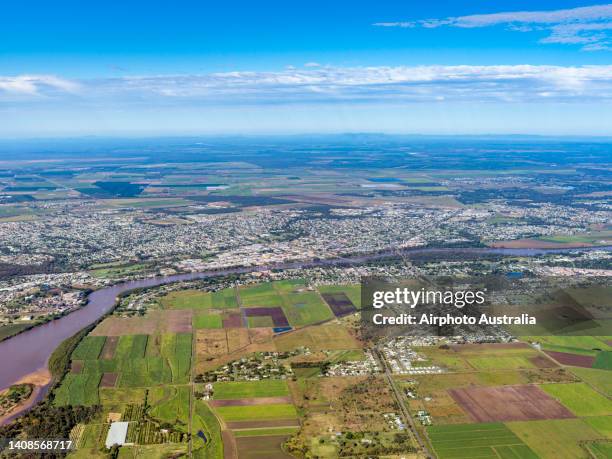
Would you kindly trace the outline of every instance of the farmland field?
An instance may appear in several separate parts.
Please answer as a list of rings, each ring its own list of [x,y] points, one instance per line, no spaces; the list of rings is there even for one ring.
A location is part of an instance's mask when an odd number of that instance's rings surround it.
[[[343,350],[350,349],[356,349],[361,347],[358,341],[350,335],[346,328],[339,325],[324,325],[316,327],[301,329],[275,337],[274,341],[277,349],[280,351],[285,351],[294,349],[305,346],[313,350],[318,350],[339,349]]]
[[[557,399],[574,413],[579,416],[587,416],[612,415],[612,401],[595,391],[587,385],[583,383],[574,383],[572,384],[549,384],[541,386],[543,390]]]
[[[511,431],[503,423],[433,426],[427,428],[427,433],[432,443],[434,449],[439,459],[470,459],[475,458],[492,459],[507,458],[530,459],[537,459],[537,455]]]
[[[563,420],[548,420],[525,422],[513,422],[507,423],[508,428],[512,431],[540,457],[544,459],[571,459],[590,458],[585,449],[581,447],[581,442],[601,439],[601,434],[591,427],[581,419],[565,419]]]
[[[190,386],[164,386],[162,387],[154,387],[149,390],[149,396],[148,401],[152,406],[149,414],[155,418],[168,423],[178,425],[178,427],[186,432],[189,421],[189,410]]]
[[[97,359],[100,354],[105,343],[106,337],[102,336],[86,336],[79,344],[71,356],[75,359],[80,360]]]
[[[569,418],[574,416],[568,410],[537,387],[530,385],[486,387],[471,387],[460,389],[452,389],[448,391],[455,400],[476,422],[511,421],[541,419]]]
[[[237,406],[218,407],[215,409],[220,417],[227,421],[267,420],[270,419],[292,419],[297,417],[296,411],[293,405],[289,404],[269,404],[267,405]]]
[[[214,400],[249,398],[254,397],[264,397],[285,396],[289,394],[287,383],[283,380],[263,380],[261,381],[237,382],[222,382],[214,384]]]

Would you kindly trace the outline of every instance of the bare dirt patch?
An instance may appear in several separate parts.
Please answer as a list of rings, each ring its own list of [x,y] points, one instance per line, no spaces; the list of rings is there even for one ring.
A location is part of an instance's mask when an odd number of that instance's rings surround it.
[[[269,397],[247,398],[240,399],[222,400],[212,400],[208,402],[211,406],[215,407],[236,406],[247,406],[260,405],[292,403],[291,398],[286,396],[280,396],[278,397]]]
[[[575,417],[570,411],[548,395],[537,386],[529,385],[519,386],[485,387],[474,387],[448,390],[451,396],[470,416],[475,422],[499,422],[573,418]]]
[[[236,442],[238,453],[240,458],[258,458],[275,459],[277,458],[282,459],[294,457],[282,451],[282,445],[289,436],[285,435],[280,436],[270,436],[242,437],[236,438]]]
[[[239,328],[243,327],[243,323],[241,314],[239,313],[229,313],[222,319],[223,328]]]
[[[330,307],[332,311],[337,317],[341,317],[348,314],[354,313],[356,310],[356,308],[346,294],[341,292],[336,293],[322,293],[321,295],[325,301]]]
[[[202,329],[196,331],[196,353],[197,357],[196,370],[200,372],[204,372],[234,360],[238,359],[247,354],[253,352],[276,351],[275,347],[272,341],[273,330],[237,328],[231,328],[229,329]]]
[[[224,455],[224,459],[237,459],[238,457],[237,447],[235,438],[231,431],[224,430],[221,432],[222,436]]]
[[[175,310],[169,310],[163,311],[163,316],[164,314],[162,325],[162,332],[173,333],[192,333],[192,317],[193,311],[189,309],[181,310],[177,309]]]
[[[115,353],[116,348],[119,340],[119,336],[109,336],[106,340],[100,356],[101,359],[109,360],[113,358]]]
[[[528,360],[538,368],[554,368],[558,366],[554,361],[549,358],[539,355],[541,356],[532,357]]]
[[[268,420],[246,421],[236,421],[226,422],[227,427],[231,429],[242,429],[261,428],[284,427],[299,427],[299,421],[296,419],[278,419],[276,420]]]
[[[75,374],[79,374],[82,372],[83,366],[83,361],[77,360],[75,360],[71,362],[71,373]]]
[[[154,310],[141,317],[123,317],[111,316],[103,320],[93,331],[90,335],[97,336],[105,336],[109,337],[136,334],[141,334],[152,335],[158,333],[191,333],[192,329],[192,310]]]
[[[550,351],[545,351],[545,353],[563,365],[582,367],[587,368],[591,368],[595,360],[595,356],[590,356],[567,353],[562,352]]]
[[[116,373],[104,373],[100,382],[99,387],[115,387],[116,382],[118,378],[118,374]]]

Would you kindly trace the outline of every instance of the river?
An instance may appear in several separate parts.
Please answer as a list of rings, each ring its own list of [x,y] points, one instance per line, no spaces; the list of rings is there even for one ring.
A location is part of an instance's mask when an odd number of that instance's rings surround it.
[[[152,287],[175,282],[194,280],[230,274],[237,274],[274,269],[289,269],[350,264],[358,264],[399,255],[440,254],[460,254],[483,255],[496,254],[504,256],[535,256],[544,254],[601,249],[609,251],[612,247],[604,247],[569,249],[514,249],[492,248],[413,248],[366,255],[357,255],[344,258],[327,259],[305,262],[294,262],[254,267],[240,267],[220,270],[155,277],[121,283],[95,291],[89,295],[87,305],[61,318],[33,328],[4,341],[0,342],[0,390],[4,389],[35,372],[46,369],[49,358],[55,348],[63,341],[97,320],[113,308],[118,295],[133,289]],[[48,388],[44,387],[33,400],[4,422],[14,418],[42,399],[46,394]]]

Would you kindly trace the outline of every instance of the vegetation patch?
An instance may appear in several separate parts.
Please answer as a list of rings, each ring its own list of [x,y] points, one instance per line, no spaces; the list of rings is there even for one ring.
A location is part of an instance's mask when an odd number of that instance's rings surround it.
[[[578,416],[589,416],[608,415],[612,414],[612,401],[594,390],[585,383],[575,383],[571,384],[549,384],[541,386],[543,390],[554,397]]]
[[[483,424],[463,424],[427,427],[427,433],[432,444],[435,452],[439,459],[469,459],[476,458],[491,459],[508,458],[537,459],[538,457],[522,440],[502,423],[485,423]]]

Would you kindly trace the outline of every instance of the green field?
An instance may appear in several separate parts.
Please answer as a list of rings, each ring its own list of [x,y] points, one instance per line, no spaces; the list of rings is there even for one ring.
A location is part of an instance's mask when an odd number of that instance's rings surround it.
[[[612,439],[612,416],[595,416],[583,418],[583,421],[606,437]]]
[[[188,430],[190,399],[190,386],[163,386],[159,387],[154,387],[149,390],[148,402],[152,407],[149,412],[151,416],[157,419],[174,425],[185,432],[189,431]]]
[[[333,313],[317,292],[306,290],[304,280],[283,280],[285,281],[269,282],[239,287],[240,303],[244,307],[281,307],[291,325],[297,327],[325,321],[335,318]]]
[[[218,415],[226,421],[243,421],[252,420],[275,419],[293,419],[297,417],[297,412],[292,404],[269,404],[267,405],[237,406],[216,407],[215,410]]]
[[[223,459],[223,446],[220,427],[217,419],[208,406],[202,400],[195,400],[192,416],[193,448],[193,456],[198,459]],[[199,435],[200,431],[206,439],[206,441]]]
[[[612,351],[602,351],[597,353],[595,361],[593,364],[593,368],[607,370],[612,370]]]
[[[277,428],[264,428],[252,429],[234,430],[233,432],[236,437],[251,437],[258,436],[281,435],[291,435],[295,433],[298,429],[297,427],[279,427]]]
[[[60,387],[55,390],[54,404],[59,405],[94,405],[99,403],[98,388],[103,373],[92,369],[84,368],[80,374],[74,374],[70,373],[65,376]]]
[[[193,320],[192,324],[194,329],[215,329],[222,328],[222,318],[221,314],[215,314],[204,311],[193,316]]]
[[[192,335],[185,333],[179,334],[166,334],[162,335],[161,350],[161,354],[168,362],[172,371],[172,382],[176,384],[180,384],[189,382],[189,372],[191,367]]]
[[[114,360],[121,361],[135,359],[139,359],[144,358],[148,340],[148,335],[125,335],[120,337],[114,355]]]
[[[608,415],[612,414],[612,401],[594,390],[585,383],[572,383],[568,384],[547,384],[539,386],[545,391],[552,396],[557,399],[571,411],[578,416],[589,416]]]
[[[99,384],[103,373],[118,373],[116,386],[122,388],[134,388],[155,386],[161,384],[185,384],[189,382],[191,363],[192,334],[163,334],[158,345],[156,338],[145,335],[125,335],[120,337],[113,360],[98,359],[105,337],[86,337],[79,345],[72,356],[93,357],[86,359],[78,359],[83,365],[80,373],[68,373],[56,391],[55,403],[59,405],[70,404],[74,405],[81,404],[89,405],[98,403]],[[113,401],[112,403],[121,406],[124,402]],[[99,388],[106,393],[109,388]],[[147,355],[149,352],[157,355]]]
[[[476,357],[467,359],[470,365],[479,370],[489,370],[508,369],[531,368],[535,367],[526,358],[517,356],[493,356],[491,357]]]
[[[586,447],[595,459],[607,459],[612,458],[612,441],[602,441],[598,442],[591,442],[586,444]]]
[[[580,419],[565,419],[563,420],[551,420],[520,422],[512,422],[505,424],[542,459],[586,459],[590,456],[581,445],[582,442],[600,439],[600,434]]]
[[[610,378],[610,372],[604,370],[600,370],[589,368],[572,367],[570,371],[592,387],[610,397],[612,394],[612,378]]]
[[[239,382],[219,382],[214,384],[214,400],[266,397],[285,396],[289,395],[289,390],[287,384],[284,380],[263,380],[259,381]]]
[[[78,360],[84,360],[97,359],[106,341],[106,337],[102,336],[86,336],[79,344],[72,354],[72,358]]]
[[[198,290],[182,290],[171,292],[160,299],[160,302],[165,309],[217,309],[234,308],[238,307],[234,288],[229,288],[215,292],[206,292]]]
[[[491,459],[513,459],[537,459],[538,456],[502,423],[488,423],[484,424],[463,424],[439,426],[431,426],[427,428],[427,434],[439,459],[470,459],[474,458]]]

